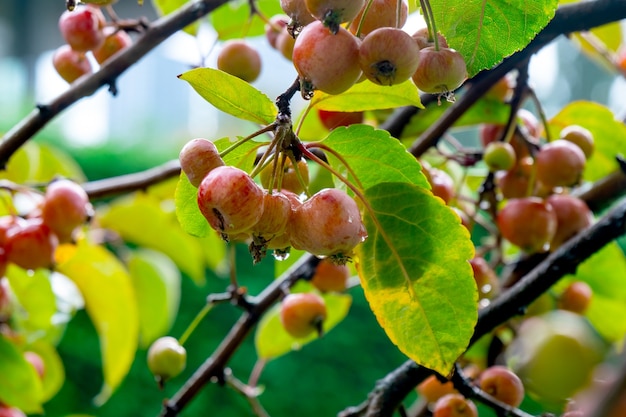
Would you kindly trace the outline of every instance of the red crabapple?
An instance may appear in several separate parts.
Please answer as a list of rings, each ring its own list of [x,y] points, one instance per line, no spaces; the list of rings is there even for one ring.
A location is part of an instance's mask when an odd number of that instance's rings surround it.
[[[318,264],[314,275],[310,282],[320,291],[323,292],[341,292],[345,290],[347,286],[347,282],[350,275],[349,268],[345,265],[338,265],[327,259],[322,259]]]
[[[435,403],[443,396],[450,394],[458,393],[451,381],[442,382],[435,375],[431,375],[420,383],[416,388],[419,394],[429,403]]]
[[[364,74],[370,81],[380,85],[390,85],[399,84],[409,79],[415,72],[418,66],[419,58],[419,48],[412,37],[407,33],[400,29],[385,27],[370,32],[363,40],[359,49],[359,65]]]
[[[265,35],[271,47],[277,49],[277,39],[280,33],[284,31],[288,27],[289,18],[287,15],[275,15],[270,18],[269,22],[265,24]]]
[[[191,184],[198,187],[206,175],[212,170],[217,167],[225,165],[221,157],[217,148],[213,142],[203,138],[195,138],[185,144],[181,150],[179,155],[179,159],[182,171],[186,174]]]
[[[492,171],[508,170],[514,167],[516,160],[516,154],[512,145],[506,142],[495,141],[488,144],[484,150],[483,159],[488,168]]]
[[[264,242],[270,241],[273,237],[281,235],[285,233],[291,210],[291,202],[285,195],[279,192],[265,192],[263,198],[263,212],[259,220],[251,229],[254,236],[258,237]]]
[[[429,47],[435,47],[434,38],[429,37],[428,27],[424,27],[416,31],[412,36],[417,43],[420,49],[423,49]],[[439,46],[441,48],[448,48],[447,42],[445,38],[442,34],[439,33],[437,34]]]
[[[52,266],[54,262],[54,253],[58,243],[58,240],[51,230],[41,219],[35,218],[25,220],[23,226],[8,229],[5,245],[6,256],[8,261],[26,269],[48,268]]]
[[[296,39],[293,52],[293,62],[300,77],[303,85],[303,95],[315,89],[331,94],[339,94],[350,88],[361,77],[361,71],[358,64],[359,50],[359,40],[346,30],[340,27],[338,31],[334,36],[321,22],[317,21],[306,26]]]
[[[557,248],[572,237],[591,225],[593,221],[593,215],[584,201],[576,197],[568,195],[559,195],[555,194],[549,196],[546,200],[554,209],[557,219],[557,228],[556,233],[551,242],[551,249],[553,250]]]
[[[179,375],[186,368],[186,350],[175,338],[168,336],[160,338],[153,342],[148,351],[147,356],[147,361],[148,367],[152,374],[161,382]]]
[[[431,168],[429,169],[424,169],[423,171],[431,186],[431,191],[435,196],[439,197],[447,204],[453,199],[455,194],[454,189],[455,184],[451,176],[446,172],[437,168]]]
[[[132,44],[132,39],[125,30],[116,30],[111,27],[112,31],[105,31],[106,35],[105,39],[102,45],[92,51],[94,57],[99,64],[102,64],[115,54],[120,51],[128,47]]]
[[[73,82],[77,79],[84,75],[92,73],[93,69],[90,62],[84,53],[75,51],[68,45],[62,45],[54,52],[52,60],[54,68],[63,79],[69,83]]]
[[[370,5],[364,17],[363,14],[367,6],[367,2],[363,7],[357,16],[353,19],[349,29],[351,33],[356,34],[360,27],[360,37],[363,37],[376,29],[383,27],[388,27],[399,28],[403,27],[407,20],[408,16],[408,6],[406,1],[402,0],[401,6],[400,21],[396,23],[397,17],[397,0],[373,0]]]
[[[292,246],[297,249],[305,250],[317,256],[331,256],[340,261],[350,255],[355,246],[362,242],[367,236],[358,207],[355,201],[343,191],[336,189],[323,189],[315,194],[295,210],[290,234]]]
[[[479,381],[480,388],[487,393],[498,400],[512,407],[518,407],[524,399],[524,387],[519,377],[505,366],[494,365],[486,369],[480,374]]]
[[[556,233],[558,223],[556,213],[550,204],[540,198],[534,197],[525,197],[527,198],[512,199],[507,201],[506,205],[498,212],[496,220],[499,229],[503,237],[526,252],[533,253],[547,250],[551,241]]]
[[[593,291],[587,283],[582,281],[575,281],[568,285],[559,296],[557,302],[558,308],[580,314],[583,314],[587,309],[593,296]]]
[[[280,312],[280,319],[284,328],[289,334],[295,338],[304,338],[316,331],[321,335],[322,331],[322,324],[327,315],[327,310],[323,298],[316,294],[312,293],[293,293],[288,295],[281,301]]]
[[[213,229],[226,235],[232,235],[249,231],[259,220],[263,212],[263,191],[246,172],[234,167],[225,165],[215,168],[203,179],[198,188],[198,207]]]
[[[45,364],[42,358],[38,353],[31,351],[24,351],[24,357],[34,368],[40,378],[43,378],[45,374]]]
[[[533,165],[533,160],[530,156],[525,158],[518,160],[515,166],[506,172],[499,172],[496,177],[496,181],[502,195],[505,199],[522,198],[529,195],[530,178],[532,173]]]
[[[440,94],[450,92],[456,89],[464,82],[468,75],[465,61],[462,55],[455,50],[450,48],[441,48],[437,50],[433,47],[427,47],[420,50],[420,55],[418,67],[412,78],[418,88],[422,91],[427,93]]]
[[[26,413],[25,415],[20,409],[2,404],[0,404],[0,417],[26,417]]]
[[[53,182],[47,187],[41,209],[42,222],[49,227],[59,239],[60,242],[70,242],[75,229],[87,222],[92,213],[93,209],[89,201],[89,197],[82,187],[74,182],[66,179],[62,179]]]
[[[474,279],[475,279],[480,298],[490,297],[496,294],[499,290],[500,285],[496,274],[483,257],[475,257],[469,261],[473,271]]]
[[[332,111],[319,109],[318,114],[319,118],[322,123],[328,130],[332,130],[338,127],[343,126],[348,126],[354,124],[358,124],[363,122],[364,116],[363,112],[352,112]]]
[[[105,23],[105,19],[103,14],[99,8],[87,5],[87,6],[77,8],[73,11],[64,11],[59,20],[59,28],[63,37],[73,50],[80,52],[86,52],[98,48],[104,41],[105,36],[103,30]]]
[[[309,172],[307,163],[304,159],[300,159],[297,163],[297,168],[302,181],[301,182],[290,158],[287,158],[282,169],[282,176],[281,189],[290,191],[296,194],[304,193],[305,186],[308,186],[309,182]],[[265,189],[269,189],[273,174],[273,164],[270,164],[261,171],[260,176],[261,183]],[[273,189],[278,186],[277,179],[274,179]]]
[[[577,125],[570,125],[561,130],[560,134],[560,138],[571,142],[579,146],[585,155],[588,160],[593,153],[594,147],[595,147],[593,134],[587,129],[581,126]]]
[[[248,82],[252,82],[257,79],[261,71],[261,58],[258,52],[246,42],[242,40],[229,40],[224,43],[217,57],[217,67],[221,70]]]
[[[287,59],[291,61],[293,57],[293,53],[295,42],[295,40],[292,35],[288,31],[285,27],[279,34],[276,41],[276,49]]]
[[[447,394],[439,399],[435,404],[433,411],[433,417],[478,417],[478,412],[473,402],[467,399],[462,394]]]
[[[536,175],[538,180],[548,187],[569,186],[576,185],[581,179],[585,165],[586,158],[581,148],[573,143],[562,139],[560,139],[543,145],[535,157]]]
[[[290,203],[290,211],[288,216],[286,229],[284,233],[273,238],[267,243],[267,248],[277,250],[283,250],[291,246],[290,239],[290,232],[293,228],[293,221],[294,213],[297,208],[303,204],[296,193],[283,189],[280,193],[286,196]]]
[[[280,5],[282,9],[285,13],[291,19],[294,26],[297,27],[305,26],[315,21],[315,19],[310,13],[307,9],[305,0],[280,0]]]
[[[499,79],[486,93],[484,97],[502,102],[507,102],[511,97],[513,93],[514,82],[510,76],[506,75]]]
[[[336,33],[341,23],[348,22],[354,19],[365,4],[365,0],[305,0],[306,7],[309,12],[331,30],[331,32]]]

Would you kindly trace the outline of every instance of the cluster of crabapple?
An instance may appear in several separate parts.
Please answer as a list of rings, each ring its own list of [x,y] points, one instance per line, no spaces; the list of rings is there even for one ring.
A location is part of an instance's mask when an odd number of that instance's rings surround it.
[[[66,43],[58,48],[53,55],[53,66],[61,77],[70,84],[83,75],[90,74],[95,70],[88,54],[91,53],[95,61],[101,65],[119,51],[131,45],[132,40],[128,33],[121,29],[112,27],[107,25],[104,15],[99,7],[91,5],[80,5],[71,11],[67,10],[62,14],[59,20],[59,29]]]
[[[339,263],[347,261],[354,248],[366,238],[367,234],[356,202],[346,192],[336,189],[322,189],[302,202],[301,196],[308,184],[308,166],[304,160],[294,161],[289,158],[284,158],[284,164],[269,164],[260,172],[260,185],[246,172],[236,167],[225,165],[215,145],[206,139],[198,138],[186,143],[179,155],[182,170],[187,176],[191,184],[198,188],[197,197],[198,207],[210,226],[220,234],[225,241],[248,241],[254,259],[258,262],[268,249],[274,250],[275,254],[285,254],[291,247],[309,252],[319,257],[329,257]]]

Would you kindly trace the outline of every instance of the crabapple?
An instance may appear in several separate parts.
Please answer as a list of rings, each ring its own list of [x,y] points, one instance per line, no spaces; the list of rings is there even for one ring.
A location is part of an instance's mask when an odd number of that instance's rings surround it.
[[[474,278],[476,282],[480,298],[489,297],[498,292],[500,286],[495,272],[483,257],[475,257],[469,261],[473,271]]]
[[[291,19],[294,26],[297,27],[305,26],[315,21],[315,19],[307,9],[305,0],[280,0],[280,5],[282,9],[285,13]]]
[[[289,334],[295,338],[303,338],[308,336],[315,331],[320,335],[322,334],[322,322],[326,319],[327,313],[326,305],[323,298],[314,293],[290,293],[282,301],[280,307],[280,319],[284,328]]]
[[[318,264],[314,275],[310,282],[320,291],[323,292],[340,292],[345,290],[347,286],[347,281],[350,276],[349,268],[345,265],[338,265],[327,259],[322,259]]]
[[[364,74],[370,81],[380,85],[390,85],[399,84],[409,79],[415,72],[418,66],[419,58],[419,48],[412,37],[407,33],[400,29],[388,27],[384,27],[375,30],[366,35],[359,48],[359,65]]]
[[[501,78],[486,92],[484,97],[496,100],[500,102],[507,102],[511,97],[513,92],[514,84],[513,80],[507,74]]]
[[[354,19],[361,10],[365,4],[365,0],[305,0],[306,7],[310,14],[320,21],[331,30],[331,32],[336,33],[341,23],[348,22]]]
[[[516,154],[512,145],[506,142],[495,141],[488,144],[484,150],[483,159],[488,168],[492,171],[509,170],[516,164]]]
[[[81,225],[87,222],[93,211],[88,195],[82,187],[73,181],[65,179],[61,179],[53,182],[47,187],[41,209],[41,216],[44,224],[48,226],[54,233],[58,237],[60,242],[67,242],[71,241],[74,230]]]
[[[514,199],[508,200],[504,207],[498,212],[496,220],[499,229],[503,237],[526,252],[533,253],[547,250],[556,232],[558,222],[556,214],[551,205],[542,199],[535,197],[526,197],[524,198]]]
[[[0,319],[5,316],[10,314],[11,304],[11,298],[9,285],[7,277],[0,276]]]
[[[522,382],[518,376],[505,366],[495,365],[486,369],[480,374],[479,381],[480,388],[487,393],[498,400],[512,407],[518,407],[524,399],[524,387]]]
[[[206,175],[212,170],[217,167],[225,165],[221,157],[217,148],[213,142],[203,138],[195,138],[185,144],[181,150],[179,155],[179,159],[182,171],[186,174],[191,184],[198,187]]]
[[[252,82],[257,79],[261,71],[261,58],[258,52],[246,42],[242,40],[229,40],[224,43],[217,57],[217,67],[221,70],[248,82]]]
[[[24,351],[24,357],[34,368],[40,378],[43,378],[45,374],[45,364],[42,358],[38,353],[31,351]]]
[[[123,30],[116,30],[111,27],[112,31],[105,31],[106,35],[104,42],[97,48],[92,51],[94,57],[99,64],[102,64],[115,54],[120,51],[128,47],[132,44],[132,40],[129,34]]]
[[[587,129],[579,125],[569,125],[561,130],[560,134],[560,138],[571,142],[579,146],[585,155],[587,159],[592,155],[595,147],[593,134]]]
[[[439,197],[447,204],[451,201],[455,194],[454,189],[455,184],[451,176],[446,171],[436,168],[423,169],[424,173],[431,186],[431,191],[435,196]]]
[[[54,253],[59,241],[50,228],[39,218],[26,219],[23,226],[10,228],[7,233],[5,245],[5,250],[8,261],[26,269],[48,268],[52,266],[54,262]]]
[[[554,209],[557,219],[557,228],[556,233],[551,242],[551,249],[553,250],[557,248],[572,237],[592,224],[593,220],[593,214],[584,201],[579,198],[569,195],[559,195],[556,194],[548,196],[546,200]]]
[[[290,235],[289,231],[294,228],[292,227],[294,211],[303,204],[302,203],[297,194],[288,190],[282,189],[280,193],[286,196],[290,203],[290,210],[288,215],[287,224],[285,232],[280,235],[276,236],[270,240],[267,244],[267,249],[283,250],[291,246],[290,239]]]
[[[148,351],[147,356],[147,365],[152,374],[160,381],[164,381],[177,376],[186,368],[186,350],[175,338],[168,336],[160,338],[153,342]]]
[[[533,166],[533,159],[530,157],[526,157],[517,161],[516,166],[505,172],[498,172],[496,176],[496,182],[503,197],[507,199],[520,198],[526,197],[528,194]]]
[[[349,125],[362,123],[364,118],[363,112],[352,112],[332,111],[319,109],[318,114],[319,118],[322,123],[328,130],[332,130],[338,127],[343,126],[349,126]]]
[[[458,393],[451,381],[446,381],[445,383],[439,380],[436,375],[430,375],[416,387],[419,394],[429,403],[435,403],[443,396],[450,394]]]
[[[213,229],[226,235],[233,235],[247,231],[259,221],[263,212],[264,193],[262,188],[257,185],[247,173],[237,168],[225,165],[215,168],[207,174],[198,187],[198,207]]]
[[[297,163],[298,174],[294,168],[291,158],[287,158],[283,167],[281,187],[284,190],[288,190],[296,194],[300,194],[309,183],[309,172],[307,163],[304,159],[300,159]],[[273,174],[273,164],[270,164],[261,171],[260,176],[261,183],[265,189],[269,189]],[[276,179],[274,179],[273,189],[279,185]],[[298,177],[299,174],[304,183],[303,185]]]
[[[358,207],[355,201],[343,191],[336,189],[323,189],[315,194],[300,206],[296,208],[293,214],[293,220],[290,232],[291,243],[294,248],[305,250],[317,256],[331,256],[340,261],[350,255],[355,246],[362,242],[367,236]]]
[[[268,42],[273,48],[277,49],[277,39],[280,33],[282,33],[288,26],[289,16],[278,14],[280,15],[275,15],[270,18],[269,22],[265,24],[265,35]]]
[[[20,409],[2,404],[0,404],[0,417],[26,417],[26,414],[21,411]]]
[[[276,49],[287,59],[291,61],[293,56],[293,52],[295,43],[295,40],[285,27],[278,35],[276,41]]]
[[[448,394],[438,399],[433,408],[433,417],[478,417],[478,412],[476,407],[472,401],[467,399],[463,395],[456,393]]]
[[[83,52],[74,51],[69,45],[62,45],[54,52],[52,60],[53,65],[58,74],[67,82],[71,83],[82,76],[94,72],[90,62]]]
[[[587,283],[582,281],[576,281],[569,284],[558,297],[557,304],[559,308],[565,310],[580,314],[583,314],[587,309],[591,301],[593,295],[593,291]]]
[[[270,192],[264,192],[263,201],[263,212],[259,220],[251,229],[252,234],[259,237],[264,241],[269,241],[275,236],[279,236],[285,233],[291,210],[291,203],[285,195],[279,192]]]
[[[359,53],[359,40],[341,26],[334,36],[321,22],[317,21],[306,26],[296,39],[293,51],[293,63],[300,77],[304,87],[303,94],[316,89],[331,94],[339,94],[350,88],[361,76],[361,71],[358,63]]]
[[[429,32],[427,26],[416,31],[412,36],[417,43],[419,48],[422,49],[429,47],[435,47],[434,38],[429,37]],[[442,34],[438,33],[437,36],[440,49],[449,47],[445,38]]]
[[[441,48],[438,50],[433,47],[427,47],[419,50],[419,61],[417,69],[412,77],[413,81],[420,90],[427,93],[438,94],[450,92],[456,89],[464,82],[468,75],[465,61],[462,55],[455,50],[450,48]]]
[[[586,158],[580,147],[567,140],[560,139],[543,145],[535,157],[536,176],[539,181],[548,187],[569,186],[575,185],[580,181],[585,165]]]
[[[64,11],[59,20],[59,29],[63,37],[73,50],[80,52],[84,52],[96,49],[104,42],[105,35],[103,31],[105,24],[105,19],[101,10],[97,7],[86,5],[87,6],[77,8],[73,11]]]
[[[382,27],[388,27],[399,28],[403,27],[407,20],[408,16],[408,6],[406,1],[402,0],[401,4],[400,19],[397,23],[397,0],[373,0],[369,6],[365,15],[364,14],[367,4],[360,10],[358,15],[353,20],[349,27],[350,33],[356,34],[360,28],[360,36],[363,37],[375,30]]]

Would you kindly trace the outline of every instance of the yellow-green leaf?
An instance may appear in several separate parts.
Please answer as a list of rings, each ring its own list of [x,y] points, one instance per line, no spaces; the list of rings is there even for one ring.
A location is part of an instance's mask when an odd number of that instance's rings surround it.
[[[17,183],[32,182],[47,182],[56,177],[65,177],[80,182],[85,179],[84,174],[77,163],[68,155],[62,151],[51,146],[39,144],[35,142],[28,142],[15,153],[11,157],[8,162],[6,168],[0,175],[0,177]]]
[[[211,13],[210,18],[212,26],[216,31],[220,40],[255,36],[264,34],[264,30],[265,22],[256,14],[250,14],[250,5],[248,1],[229,1]],[[263,16],[272,16],[276,14],[283,13],[279,3],[274,0],[257,0],[254,5],[261,12]]]
[[[1,333],[0,334],[0,402],[20,409],[27,413],[35,413],[39,414],[43,411],[41,407],[42,399],[42,390],[41,381],[33,366],[25,359],[21,350]]]
[[[100,340],[103,367],[104,383],[101,391],[94,401],[100,404],[105,403],[127,374],[134,359],[138,342],[139,324],[137,306],[131,278],[121,262],[111,253],[102,247],[82,241],[75,247],[61,247],[62,256],[58,266],[59,271],[74,281],[84,296],[87,311],[93,323]]]
[[[181,7],[189,1],[187,0],[152,0],[153,5],[159,15],[160,16],[164,16],[176,11]],[[184,28],[184,31],[191,35],[196,35],[199,27],[199,20],[189,25]]]
[[[376,317],[392,342],[411,359],[442,374],[447,374],[455,360],[464,352],[471,337],[477,318],[477,293],[476,286],[468,260],[472,258],[474,249],[468,233],[451,209],[425,189],[408,183],[381,183],[365,191],[365,195],[378,225],[370,213],[366,212],[364,219],[369,235],[365,242],[357,247],[358,269],[365,295]]]
[[[56,300],[49,279],[50,272],[45,269],[38,269],[33,272],[29,272],[21,268],[11,264],[7,270],[7,276],[12,290],[24,310],[25,314],[17,316],[20,326],[31,331],[46,331],[52,324],[51,320],[56,311]]]
[[[53,345],[43,340],[39,340],[25,347],[27,351],[31,351],[37,353],[42,359],[44,363],[44,370],[45,370],[42,381],[42,402],[46,402],[56,395],[61,388],[65,380],[65,370],[61,358]]]

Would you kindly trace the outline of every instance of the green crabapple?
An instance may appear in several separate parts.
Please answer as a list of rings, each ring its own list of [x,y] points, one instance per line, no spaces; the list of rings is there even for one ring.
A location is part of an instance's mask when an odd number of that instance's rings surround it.
[[[217,67],[221,70],[248,82],[252,82],[256,80],[260,74],[261,70],[261,58],[258,52],[246,42],[242,40],[229,40],[224,43],[217,57]]]
[[[280,319],[284,328],[289,334],[295,338],[304,338],[316,331],[320,336],[323,330],[322,325],[327,315],[326,305],[323,298],[314,293],[290,293],[282,301],[280,307]]]
[[[160,338],[153,342],[148,351],[147,356],[147,365],[152,374],[161,382],[177,376],[186,368],[186,350],[175,338],[168,336]]]
[[[484,150],[483,159],[490,171],[510,170],[516,163],[516,154],[512,145],[506,142],[495,141],[488,144]]]

